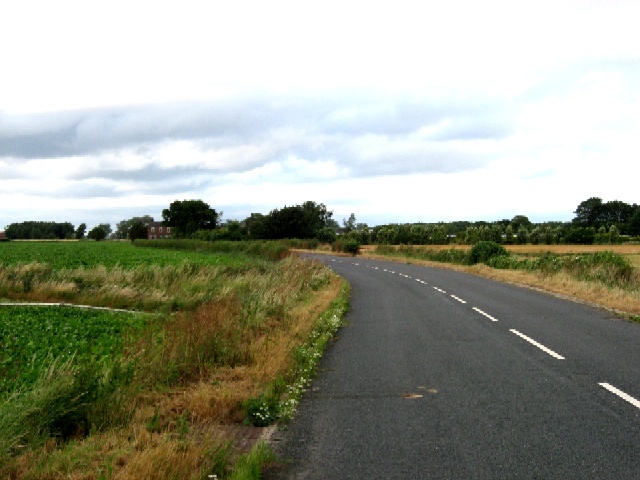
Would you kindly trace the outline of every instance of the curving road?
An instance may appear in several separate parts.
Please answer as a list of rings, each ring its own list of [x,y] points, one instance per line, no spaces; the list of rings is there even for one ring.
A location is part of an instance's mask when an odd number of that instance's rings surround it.
[[[622,321],[604,311],[525,289],[453,271],[383,261],[317,256],[352,285],[351,309],[338,340],[326,351],[319,374],[287,430],[276,432],[272,438],[277,454],[289,462],[264,474],[271,479],[640,479],[640,325]]]

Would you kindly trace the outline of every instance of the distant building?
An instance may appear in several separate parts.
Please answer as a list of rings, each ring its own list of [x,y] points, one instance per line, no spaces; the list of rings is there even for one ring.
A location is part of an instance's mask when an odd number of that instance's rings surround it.
[[[0,231],[0,241],[6,241],[9,239],[6,236],[6,235],[4,231]]]
[[[171,227],[164,225],[163,222],[151,221],[147,226],[147,231],[148,239],[154,239],[171,238]]]

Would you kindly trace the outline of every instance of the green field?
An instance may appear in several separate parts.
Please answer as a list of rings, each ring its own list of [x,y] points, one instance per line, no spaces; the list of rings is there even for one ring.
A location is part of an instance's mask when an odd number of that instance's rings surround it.
[[[0,299],[45,302],[62,302],[134,310],[155,311],[178,310],[195,307],[210,300],[223,285],[228,277],[256,268],[267,261],[241,253],[229,253],[203,250],[196,251],[160,248],[143,248],[129,242],[9,242],[0,244]],[[167,242],[143,243],[147,246],[172,246]],[[201,244],[193,244],[200,249]]]
[[[215,252],[197,252],[183,251],[155,248],[140,248],[129,242],[1,242],[0,247],[0,266],[8,266],[33,263],[46,264],[54,270],[84,268],[92,268],[100,265],[109,268],[119,267],[123,269],[133,269],[146,266],[154,266],[159,267],[180,265],[187,262],[202,265],[213,265],[240,266],[247,263],[247,259],[241,256]]]
[[[65,362],[71,359],[78,363],[110,363],[114,358],[121,355],[125,336],[139,332],[146,323],[146,316],[100,310],[91,310],[66,307],[19,307],[1,306],[0,311],[0,397],[18,388],[23,389],[28,388],[36,382],[43,369],[47,369],[52,362]]]

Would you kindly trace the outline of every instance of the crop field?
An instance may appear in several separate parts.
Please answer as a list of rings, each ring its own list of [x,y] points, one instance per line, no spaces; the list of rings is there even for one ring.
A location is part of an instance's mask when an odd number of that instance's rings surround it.
[[[250,424],[259,425],[290,417],[313,371],[322,347],[338,327],[348,299],[344,284],[323,265],[290,257],[275,261],[264,258],[282,258],[282,245],[220,245],[224,252],[210,251],[211,244],[183,243],[80,242],[9,242],[0,244],[0,301],[7,304],[0,307],[0,478],[51,479],[75,478],[94,479],[235,478],[232,463],[240,457],[232,438],[225,437],[226,425]],[[257,464],[269,458],[268,450],[259,445],[251,457]],[[57,306],[21,306],[18,302],[46,302],[65,303]],[[75,307],[71,304],[97,307],[101,309]]]
[[[243,254],[233,254],[221,252],[205,252],[138,247],[128,242],[9,242],[0,244],[0,299],[48,302],[65,302],[124,309],[152,311],[192,308],[209,300],[228,276],[257,266],[261,261]]]
[[[239,266],[247,263],[247,259],[237,255],[230,255],[223,253],[209,253],[182,251],[164,249],[138,248],[130,242],[2,242],[0,246],[0,266],[7,266],[33,263],[44,264],[55,270],[85,268],[92,268],[98,266],[102,266],[108,269],[117,267],[128,270],[146,266],[162,267],[179,265],[185,263],[194,263],[200,265],[216,265]]]
[[[17,307],[5,306],[0,308],[0,396],[18,389],[28,388],[36,382],[40,374],[54,359],[58,362],[65,362],[71,359],[79,363],[105,362],[122,353],[123,342],[125,337],[141,330],[147,321],[144,316],[111,311],[77,309],[66,307]]]

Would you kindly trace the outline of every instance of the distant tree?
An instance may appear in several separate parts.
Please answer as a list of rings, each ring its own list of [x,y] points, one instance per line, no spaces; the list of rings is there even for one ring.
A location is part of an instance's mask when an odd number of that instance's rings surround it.
[[[640,236],[640,209],[639,207],[631,218],[629,222],[629,226],[628,233],[635,236]]]
[[[258,213],[252,213],[249,217],[244,220],[245,229],[246,229],[248,237],[252,239],[259,239],[266,238],[266,227],[265,225],[266,219],[265,215]]]
[[[199,230],[212,230],[216,228],[218,223],[219,214],[205,202],[201,200],[186,200],[180,201],[176,200],[170,204],[169,208],[162,211],[162,215],[164,223],[172,228],[172,234],[176,237],[187,237],[193,234]]]
[[[291,238],[307,239],[316,238],[319,231],[323,229],[332,215],[332,212],[327,211],[326,206],[322,204],[317,204],[311,201],[308,201],[303,204],[295,206],[286,206],[281,209],[274,209],[264,218],[263,231],[264,238],[270,239]]]
[[[514,230],[511,224],[509,222],[505,228],[505,232],[504,243],[508,245],[514,244],[515,238]]]
[[[529,242],[534,245],[537,245],[541,242],[543,233],[540,227],[534,227],[529,233]]]
[[[98,225],[101,228],[105,231],[106,237],[110,237],[108,236],[111,235],[112,231],[111,225],[107,223],[102,223]]]
[[[442,225],[438,225],[433,228],[431,236],[431,243],[435,245],[443,245],[448,243],[448,237],[446,228]]]
[[[134,217],[130,219],[124,220],[116,224],[116,230],[113,236],[117,239],[125,239],[130,238],[130,231],[132,226],[138,222],[143,224],[143,226],[148,224],[154,221],[153,217],[147,215],[140,217]]]
[[[75,230],[74,226],[67,222],[63,223],[35,221],[25,221],[27,222],[9,224],[5,231],[7,238],[12,239],[31,239],[35,240],[42,239],[67,239],[74,238]]]
[[[593,227],[598,228],[603,225],[603,218],[604,208],[602,199],[598,197],[592,197],[580,203],[574,212],[576,215],[572,221],[575,225],[583,227]]]
[[[377,243],[385,245],[392,245],[397,243],[398,235],[398,229],[396,225],[387,225],[376,228],[376,237]]]
[[[518,244],[527,244],[529,240],[529,233],[528,229],[524,226],[520,226],[518,230],[516,232],[516,238],[515,243]]]
[[[554,243],[554,231],[551,226],[547,225],[544,226],[540,228],[542,228],[542,238],[544,243],[548,245],[550,245]]]
[[[527,216],[523,215],[515,215],[509,224],[512,226],[514,232],[518,232],[521,226],[529,230],[533,227],[533,223],[529,220]]]
[[[147,224],[143,223],[142,219],[137,219],[132,222],[129,227],[129,232],[128,230],[127,236],[132,242],[138,239],[147,239],[148,235]]]
[[[593,227],[579,227],[573,226],[565,230],[564,239],[565,243],[570,244],[585,244],[589,245],[594,243],[596,236],[596,229]]]
[[[310,236],[307,238],[314,238],[319,230],[325,227],[332,217],[333,213],[332,211],[328,211],[324,204],[311,201],[307,201],[301,205],[305,215],[305,221],[308,227]]]
[[[617,244],[621,243],[620,232],[616,225],[611,225],[610,229],[609,230],[609,239],[611,244]]]
[[[635,207],[622,201],[615,200],[604,203],[600,219],[605,225],[609,226],[614,225],[621,226],[628,223],[635,212]]]
[[[81,223],[78,227],[75,232],[75,238],[79,240],[84,238],[87,227],[86,223]]]
[[[371,230],[367,223],[357,223],[356,227],[357,237],[360,244],[364,245],[372,243],[372,239]]]
[[[616,200],[604,202],[598,197],[592,197],[579,204],[575,212],[576,216],[572,221],[572,224],[583,227],[593,227],[597,230],[604,226],[607,230],[614,224],[622,234],[630,234],[631,224],[633,218],[638,208],[636,204],[630,205],[624,202]]]
[[[216,232],[216,238],[220,240],[225,240],[238,241],[243,239],[246,235],[246,230],[241,222],[234,220],[229,220],[224,223]]]
[[[356,229],[356,218],[354,213],[351,213],[348,219],[343,219],[343,226],[345,233],[348,233]]]
[[[87,237],[92,240],[99,241],[104,240],[107,236],[107,234],[105,230],[99,225],[100,226],[96,226],[88,233]]]
[[[478,227],[474,226],[470,226],[466,228],[465,242],[470,245],[473,245],[479,241],[480,241],[480,231]]]
[[[340,228],[340,226],[338,222],[329,215],[326,219],[325,222],[325,226],[331,228],[335,230],[336,229]]]

